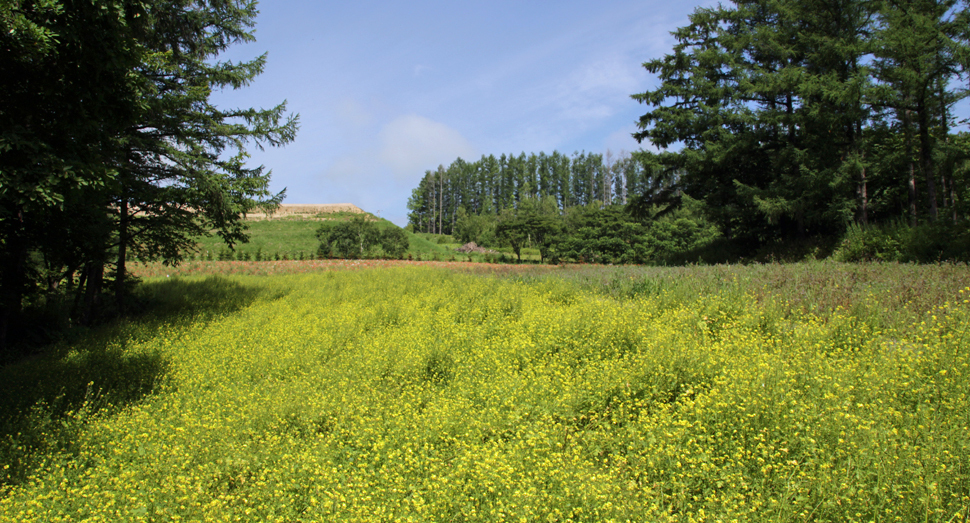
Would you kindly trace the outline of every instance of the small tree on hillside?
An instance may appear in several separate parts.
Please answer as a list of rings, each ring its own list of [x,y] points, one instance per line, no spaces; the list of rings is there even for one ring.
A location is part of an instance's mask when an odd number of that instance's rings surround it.
[[[321,243],[318,251],[320,255],[332,258],[357,259],[365,257],[368,252],[379,243],[380,233],[375,223],[368,220],[362,216],[354,216],[349,220],[336,223],[325,223],[318,229],[317,236]]]
[[[403,229],[396,227],[388,227],[381,232],[380,237],[380,243],[386,257],[391,258],[402,258],[406,253],[409,247],[409,241],[407,233]]]

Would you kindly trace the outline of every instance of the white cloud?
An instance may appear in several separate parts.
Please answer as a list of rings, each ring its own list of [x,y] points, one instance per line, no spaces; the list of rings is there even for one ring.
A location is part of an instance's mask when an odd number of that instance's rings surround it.
[[[341,202],[353,203],[370,212],[382,212],[384,216],[401,225],[407,221],[404,207],[409,193],[427,170],[435,169],[439,164],[448,165],[456,158],[475,159],[477,152],[458,131],[442,123],[412,114],[399,117],[388,122],[376,133],[359,133],[349,138],[348,148],[341,154],[329,161],[317,178],[319,196],[309,198],[332,203]],[[306,199],[305,195],[290,193],[290,201]],[[348,132],[352,126],[343,126],[343,132]]]
[[[478,154],[470,142],[456,130],[442,123],[417,115],[412,114],[399,117],[385,125],[379,133],[380,152],[379,157],[382,163],[388,167],[396,178],[401,179],[419,177],[425,170],[434,169],[440,164],[448,165],[458,157],[472,158]]]

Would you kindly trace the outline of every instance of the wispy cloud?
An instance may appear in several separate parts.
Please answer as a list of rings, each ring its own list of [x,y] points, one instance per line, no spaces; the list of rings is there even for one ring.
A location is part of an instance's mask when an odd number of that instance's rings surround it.
[[[432,70],[430,66],[419,64],[414,66],[413,71],[413,77],[417,77],[421,76],[424,72]]]
[[[374,122],[374,113],[358,101],[352,98],[345,98],[338,103],[335,110],[336,122],[342,128],[353,131],[358,131],[364,129]]]
[[[637,64],[622,60],[615,56],[592,60],[582,65],[572,72],[563,83],[559,85],[554,101],[560,110],[559,116],[564,119],[579,120],[595,120],[609,118],[618,112],[622,106],[629,105],[628,96],[642,86],[643,77]]]
[[[446,125],[415,114],[399,117],[386,124],[379,133],[380,150],[379,157],[383,164],[389,168],[396,178],[414,177],[416,173],[423,173],[424,170],[433,169],[439,164],[449,165],[456,157],[470,158],[477,152],[470,142],[456,130]]]

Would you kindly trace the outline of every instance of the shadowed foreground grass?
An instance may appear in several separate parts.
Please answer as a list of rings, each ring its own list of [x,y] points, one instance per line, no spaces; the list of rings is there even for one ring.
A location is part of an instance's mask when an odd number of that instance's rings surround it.
[[[142,289],[167,306],[154,316],[89,334],[57,355],[2,370],[38,391],[3,407],[8,423],[2,456],[7,484],[0,493],[0,520],[33,521],[201,520],[294,521],[358,520],[469,521],[963,521],[970,505],[970,324],[966,267],[816,265],[655,269],[591,267],[485,276],[424,267],[151,282]],[[68,380],[61,401],[57,382],[42,383],[47,368]]]

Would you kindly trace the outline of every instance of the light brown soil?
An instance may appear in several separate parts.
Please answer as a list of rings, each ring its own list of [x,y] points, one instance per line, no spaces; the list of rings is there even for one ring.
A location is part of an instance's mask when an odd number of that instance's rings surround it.
[[[253,213],[247,215],[247,219],[255,220],[287,218],[316,219],[326,219],[324,215],[339,212],[347,212],[360,214],[365,212],[355,205],[348,203],[340,203],[338,204],[281,204],[277,211],[269,215],[262,213]]]

